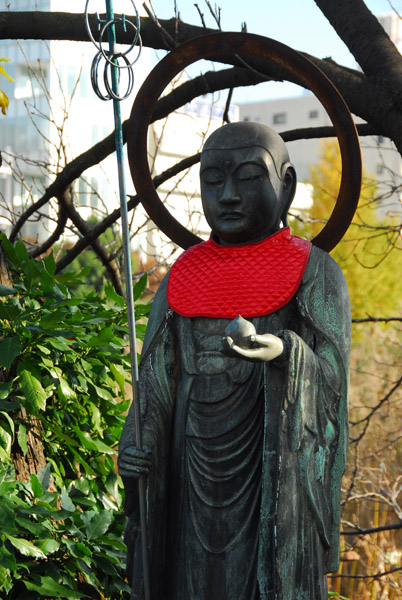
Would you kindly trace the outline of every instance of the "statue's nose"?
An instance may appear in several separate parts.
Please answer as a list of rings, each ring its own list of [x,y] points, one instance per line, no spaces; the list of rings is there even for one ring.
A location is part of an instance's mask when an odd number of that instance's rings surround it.
[[[220,202],[229,204],[233,203],[237,203],[241,201],[241,198],[237,189],[237,187],[232,177],[227,177],[220,199]]]

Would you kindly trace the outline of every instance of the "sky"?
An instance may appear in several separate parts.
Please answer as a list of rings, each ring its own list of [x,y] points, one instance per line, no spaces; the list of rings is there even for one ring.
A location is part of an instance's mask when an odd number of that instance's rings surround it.
[[[221,26],[223,31],[240,31],[242,22],[246,21],[248,32],[267,36],[286,44],[297,50],[303,51],[321,58],[330,56],[337,62],[348,67],[355,68],[356,64],[354,59],[313,0],[218,0],[217,2],[211,1],[212,8],[216,4],[221,7]],[[289,83],[270,83],[243,89],[236,93],[234,100],[238,102],[283,97],[302,93],[300,88]],[[199,14],[192,0],[177,0],[177,5],[182,21],[196,25],[201,25]],[[151,0],[156,13],[160,19],[171,18],[174,14],[174,0]],[[375,16],[392,11],[390,0],[366,0],[366,4]],[[207,26],[216,28],[216,24],[211,16],[204,0],[198,0],[198,4],[205,17]],[[392,5],[402,13],[402,0],[392,0]]]

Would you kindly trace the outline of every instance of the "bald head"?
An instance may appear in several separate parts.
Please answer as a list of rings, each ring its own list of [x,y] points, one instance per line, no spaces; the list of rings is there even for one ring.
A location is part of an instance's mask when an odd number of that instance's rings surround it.
[[[284,142],[277,132],[265,125],[259,123],[245,122],[244,121],[227,124],[212,133],[205,143],[202,152],[202,157],[207,151],[222,150],[233,150],[245,148],[260,147],[266,150],[271,157],[278,177],[282,180],[286,167],[290,164],[288,152]]]

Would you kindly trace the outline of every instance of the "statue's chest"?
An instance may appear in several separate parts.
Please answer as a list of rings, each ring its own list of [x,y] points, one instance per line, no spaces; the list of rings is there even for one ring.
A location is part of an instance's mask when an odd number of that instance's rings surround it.
[[[182,377],[187,379],[187,403],[186,436],[213,440],[229,437],[246,423],[250,414],[255,412],[256,404],[262,402],[263,374],[262,365],[249,362],[229,355],[225,352],[222,341],[228,320],[220,319],[198,318],[190,320],[192,326],[186,337],[187,343],[182,347],[183,363]]]

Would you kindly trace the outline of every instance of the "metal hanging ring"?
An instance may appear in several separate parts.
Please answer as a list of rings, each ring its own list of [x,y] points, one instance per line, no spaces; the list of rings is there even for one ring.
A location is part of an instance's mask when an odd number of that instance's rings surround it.
[[[134,25],[131,21],[124,20],[129,23],[136,29],[136,33],[134,41],[130,49],[136,44],[138,39],[142,48],[142,43],[140,35],[140,18],[139,13],[135,4],[134,0],[131,0],[131,3],[135,12],[135,17],[138,25]],[[89,37],[94,45],[97,47],[98,51],[102,51],[101,43],[98,43],[93,36],[89,23],[88,5],[90,0],[86,0],[85,8],[84,11],[85,13],[86,27]],[[117,20],[121,22],[121,19]],[[138,55],[136,59],[138,61]]]
[[[101,91],[99,85],[99,77],[98,75],[99,63],[102,57],[102,54],[99,50],[94,57],[91,66],[91,81],[92,87],[96,95],[102,100],[106,101],[112,98],[110,95],[104,94]]]
[[[126,90],[125,94],[119,95],[115,94],[109,81],[108,73],[111,68],[111,64],[109,60],[105,66],[103,79],[105,87],[108,93],[108,98],[112,98],[119,101],[126,99],[130,95],[134,85],[134,75],[132,67],[129,64],[128,66],[129,60],[125,55],[117,55],[116,61],[121,57],[126,63],[126,65],[115,65],[119,68],[117,69],[129,67],[127,72],[128,76],[127,90]],[[120,76],[120,69],[119,74]]]
[[[106,61],[112,65],[114,65],[114,60],[120,57],[125,57],[135,46],[139,42],[137,55],[133,61],[126,61],[126,65],[119,65],[118,69],[119,68],[129,68],[133,66],[137,61],[141,53],[142,49],[142,39],[139,33],[139,28],[130,21],[125,20],[124,23],[132,26],[135,30],[136,34],[134,40],[128,48],[124,53],[119,53],[111,55],[109,52],[104,50],[102,46],[102,42],[104,34],[108,27],[117,24],[123,24],[123,19],[112,19],[106,23],[103,27],[100,32],[99,41],[99,46],[97,46],[102,54]]]
[[[179,46],[158,63],[146,79],[136,97],[130,116],[128,130],[128,155],[131,174],[136,190],[147,213],[160,229],[179,246],[186,248],[203,240],[189,231],[172,216],[161,201],[154,187],[149,168],[147,152],[147,132],[153,110],[160,95],[169,83],[178,73],[191,64],[201,59],[215,59],[236,54],[268,60],[286,69],[307,88],[313,91],[326,110],[333,124],[339,141],[342,163],[342,173],[340,189],[336,204],[329,220],[320,233],[312,240],[313,244],[327,251],[335,247],[342,238],[351,223],[359,198],[361,182],[361,153],[355,125],[346,104],[336,88],[319,68],[301,54],[280,42],[257,35],[244,33],[225,33],[221,32],[198,37]]]

